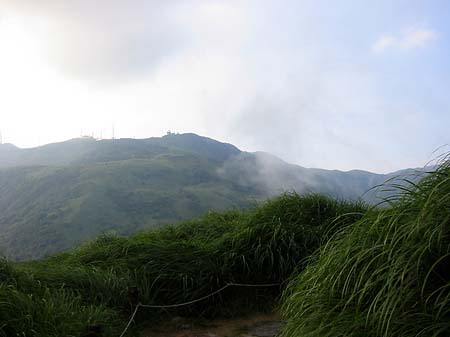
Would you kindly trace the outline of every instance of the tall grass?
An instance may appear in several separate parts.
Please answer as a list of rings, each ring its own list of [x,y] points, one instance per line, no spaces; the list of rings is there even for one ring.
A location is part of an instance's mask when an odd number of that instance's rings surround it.
[[[299,265],[301,261],[319,247],[321,241],[336,226],[335,217],[342,216],[339,226],[353,222],[363,214],[366,209],[364,205],[337,201],[318,195],[313,195],[302,197],[296,194],[285,194],[254,209],[246,212],[212,213],[202,218],[176,226],[137,235],[129,239],[113,237],[104,237],[81,248],[70,257],[83,265],[108,270],[113,267],[118,273],[124,272],[128,274],[132,271],[130,282],[140,288],[142,301],[149,303],[175,303],[194,299],[211,292],[229,282],[250,283],[254,284],[284,282]],[[229,290],[225,295],[189,308],[188,311],[216,314],[227,307],[227,303],[251,297],[253,305],[260,297],[263,305],[267,299],[266,295],[275,299],[280,290],[256,289],[252,291],[245,290],[246,297],[238,290]]]
[[[0,336],[6,337],[19,336],[48,337],[73,336],[80,336],[84,334],[88,326],[92,324],[100,324],[105,326],[105,336],[114,336],[114,332],[117,332],[117,313],[103,305],[83,305],[81,297],[70,291],[53,289],[42,286],[38,281],[34,280],[28,275],[18,271],[5,261],[0,261]]]
[[[255,284],[270,283],[284,283],[294,270],[303,268],[302,262],[335,232],[360,218],[367,208],[362,204],[336,201],[320,195],[300,196],[296,194],[286,194],[247,211],[231,211],[220,213],[210,213],[200,218],[177,225],[142,233],[129,238],[107,235],[90,242],[73,251],[42,260],[11,266],[5,265],[5,275],[9,275],[7,281],[1,281],[0,296],[4,300],[0,306],[0,334],[11,336],[50,336],[77,335],[83,327],[95,322],[101,322],[114,331],[117,322],[124,324],[131,310],[127,297],[128,287],[138,287],[140,301],[147,304],[171,304],[192,300],[208,294],[231,282]],[[162,314],[227,315],[237,314],[250,310],[271,309],[280,294],[282,286],[270,288],[228,288],[224,292],[205,301],[178,310],[142,312],[137,316],[137,322],[151,318],[160,319]]]
[[[371,336],[375,337],[450,336],[450,164],[446,162],[419,183],[404,187],[401,197],[387,209],[369,211],[360,221],[340,232],[320,249],[316,262],[310,265],[292,281],[284,296],[283,311],[288,323],[283,333],[283,337]]]

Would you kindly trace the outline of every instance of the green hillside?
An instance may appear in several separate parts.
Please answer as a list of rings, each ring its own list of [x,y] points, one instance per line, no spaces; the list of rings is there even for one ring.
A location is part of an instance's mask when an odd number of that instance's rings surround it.
[[[90,138],[77,139],[30,149],[20,149],[10,145],[0,145],[0,251],[8,257],[20,260],[39,257],[68,249],[103,233],[114,232],[126,235],[145,229],[196,217],[210,210],[239,209],[251,206],[256,202],[292,190],[302,193],[321,193],[331,197],[355,200],[361,197],[370,202],[376,201],[374,193],[363,194],[372,187],[385,181],[389,176],[360,171],[343,172],[304,168],[286,163],[269,154],[241,152],[236,147],[192,134],[171,134],[164,137],[139,140],[127,139],[98,141]]]
[[[217,144],[204,141],[199,149],[202,156],[190,149],[196,145],[183,141],[181,147],[167,143],[164,147],[153,140],[145,141],[124,140],[116,141],[95,141],[88,139],[74,141],[26,151],[37,151],[23,156],[17,154],[17,167],[0,170],[0,246],[7,255],[21,259],[41,256],[53,252],[60,251],[105,232],[114,231],[123,234],[130,234],[142,229],[191,218],[212,209],[217,210],[236,207],[249,207],[261,193],[255,188],[237,186],[233,182],[218,176],[215,171],[222,161],[236,150],[221,143],[217,152],[214,148]]]

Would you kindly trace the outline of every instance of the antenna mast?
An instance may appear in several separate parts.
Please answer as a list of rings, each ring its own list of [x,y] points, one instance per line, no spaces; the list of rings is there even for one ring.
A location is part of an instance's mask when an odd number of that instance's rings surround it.
[[[0,132],[0,145],[3,144],[3,139],[1,129]]]

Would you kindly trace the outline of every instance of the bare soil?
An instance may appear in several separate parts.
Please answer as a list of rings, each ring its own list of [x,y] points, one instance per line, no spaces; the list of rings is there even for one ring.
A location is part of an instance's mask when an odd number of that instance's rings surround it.
[[[275,313],[271,314],[257,314],[249,316],[243,318],[214,320],[200,323],[178,317],[173,319],[169,322],[158,327],[150,328],[145,331],[143,336],[148,337],[275,337],[280,330],[282,323],[278,314]]]

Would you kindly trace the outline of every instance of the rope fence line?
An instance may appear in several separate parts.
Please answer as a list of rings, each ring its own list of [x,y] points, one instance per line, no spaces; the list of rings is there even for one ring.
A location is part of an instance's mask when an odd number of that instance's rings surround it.
[[[227,288],[231,286],[227,284],[223,287],[219,289],[212,293],[197,299],[187,302],[177,304],[167,305],[146,305],[140,304],[141,307],[150,308],[171,308],[185,306],[193,304],[204,300],[217,294],[221,292]]]
[[[131,324],[134,319],[135,315],[136,315],[138,310],[140,306],[140,304],[139,302],[136,306],[136,307],[132,315],[125,328],[120,336],[121,337],[123,337],[129,328]]]
[[[155,308],[159,309],[166,308],[172,308],[176,307],[187,306],[207,299],[221,292],[230,287],[271,287],[280,286],[282,283],[260,284],[249,284],[231,283],[227,283],[226,285],[219,289],[209,294],[194,300],[186,302],[176,304],[164,305],[145,305],[141,303],[137,304],[134,311],[120,337],[124,336],[129,328],[140,307],[147,308]]]

